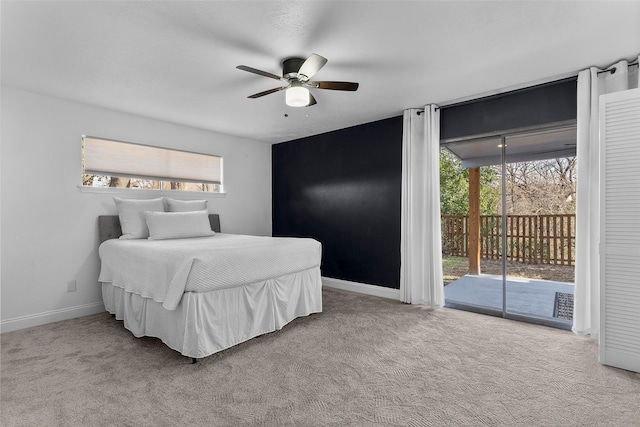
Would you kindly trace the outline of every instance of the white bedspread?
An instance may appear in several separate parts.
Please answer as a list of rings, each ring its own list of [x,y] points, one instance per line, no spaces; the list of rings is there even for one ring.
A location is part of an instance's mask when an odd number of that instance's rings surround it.
[[[204,292],[249,284],[320,266],[321,256],[321,244],[314,239],[300,238],[278,238],[217,233],[210,237],[154,241],[145,239],[135,240],[112,239],[100,244],[99,251],[101,261],[100,282],[110,282],[116,286],[163,304],[166,309],[175,310],[185,292]]]

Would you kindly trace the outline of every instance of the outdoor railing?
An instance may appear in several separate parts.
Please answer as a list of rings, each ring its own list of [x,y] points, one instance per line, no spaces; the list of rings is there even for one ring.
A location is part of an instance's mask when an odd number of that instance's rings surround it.
[[[507,243],[506,254],[509,260],[526,263],[541,264],[574,265],[575,257],[575,214],[560,214],[558,215],[507,215],[506,220]],[[442,232],[443,254],[448,255],[465,257],[469,255],[468,248],[469,225],[468,216],[442,215]],[[482,259],[500,259],[502,252],[502,215],[480,215],[480,253]]]

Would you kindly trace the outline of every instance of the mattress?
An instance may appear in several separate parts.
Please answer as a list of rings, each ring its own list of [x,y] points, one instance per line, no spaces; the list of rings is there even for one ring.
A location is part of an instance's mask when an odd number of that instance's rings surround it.
[[[301,238],[278,238],[217,233],[213,236],[185,239],[162,240],[158,241],[142,239],[136,240],[110,239],[101,244],[99,250],[101,265],[99,280],[162,304],[165,309],[175,310],[186,292],[201,293],[246,285],[280,277],[320,266],[322,249],[320,243],[313,239]]]

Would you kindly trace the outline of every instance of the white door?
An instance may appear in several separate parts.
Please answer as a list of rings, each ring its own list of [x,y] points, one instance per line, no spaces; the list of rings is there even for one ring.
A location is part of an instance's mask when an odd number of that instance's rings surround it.
[[[601,286],[600,291],[601,315],[599,359],[601,363],[624,369],[640,372],[640,88],[600,96],[601,176],[601,239],[600,243],[601,265]]]

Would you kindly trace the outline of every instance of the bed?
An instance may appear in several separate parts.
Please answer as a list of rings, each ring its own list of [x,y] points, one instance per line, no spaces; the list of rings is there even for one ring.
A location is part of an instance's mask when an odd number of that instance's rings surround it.
[[[320,272],[321,244],[313,239],[248,236],[221,233],[219,215],[208,214],[212,236],[158,240],[140,239],[128,240],[118,239],[122,234],[119,215],[100,216],[98,220],[100,240],[99,254],[101,260],[100,281],[105,309],[113,315],[136,337],[146,336],[159,338],[170,348],[195,361],[260,335],[279,330],[294,319],[322,311],[321,277]]]

